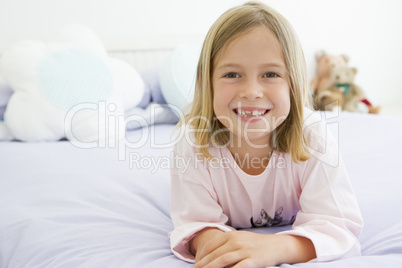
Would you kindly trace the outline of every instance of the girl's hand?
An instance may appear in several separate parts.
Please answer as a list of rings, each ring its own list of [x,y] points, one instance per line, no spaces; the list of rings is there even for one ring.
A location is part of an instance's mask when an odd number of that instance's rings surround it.
[[[289,263],[304,262],[315,258],[315,252],[314,247],[310,240],[303,237],[290,236],[286,235],[267,235],[244,231],[234,231],[218,234],[206,243],[197,251],[195,268],[207,267],[209,268],[236,267],[263,267],[272,266],[283,263]]]
[[[233,231],[216,235],[213,239],[207,242],[196,254],[196,264],[193,268],[210,267],[215,267],[219,268],[232,266],[235,267],[263,267],[275,265],[277,262],[278,254],[277,250],[278,242],[274,236],[265,235],[244,231]]]

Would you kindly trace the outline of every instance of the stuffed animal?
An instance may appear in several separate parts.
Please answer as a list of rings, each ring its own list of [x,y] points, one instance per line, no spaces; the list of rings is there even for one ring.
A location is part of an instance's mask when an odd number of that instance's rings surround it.
[[[332,84],[331,73],[332,69],[336,67],[347,66],[348,60],[349,62],[349,57],[345,55],[328,55],[325,51],[321,50],[316,53],[317,67],[317,75],[311,80],[310,87],[313,93],[314,94],[318,94],[322,90],[328,88]]]
[[[341,111],[342,109],[343,103],[344,101],[343,94],[340,90],[334,89],[336,90],[330,89],[329,88],[325,90],[321,90],[318,94],[314,95],[314,106],[315,110],[326,111]]]
[[[323,50],[321,50],[316,53],[317,67],[317,74],[310,83],[310,88],[313,94],[315,108],[319,110],[334,110],[339,106],[341,108],[350,104],[345,103],[344,96],[338,92],[340,90],[328,90],[334,83],[333,73],[332,73],[335,68],[348,66],[349,58],[346,54],[336,55],[329,55]],[[380,112],[381,108],[380,106],[373,106],[367,98],[360,100],[364,105],[358,104],[360,111],[368,111],[370,113],[376,114]],[[349,107],[351,110],[355,110],[356,108]]]
[[[339,106],[343,110],[351,112],[363,112],[361,105],[359,105],[361,99],[365,98],[363,91],[358,86],[353,83],[357,69],[345,66],[332,69],[331,74],[331,85],[325,89],[323,89],[316,95],[315,99],[316,107],[321,110],[333,110],[335,106]]]
[[[338,107],[345,111],[354,112],[374,112],[369,110],[371,108],[375,108],[371,105],[367,105],[367,101],[368,102],[362,89],[354,83],[355,76],[358,69],[350,67],[345,66],[334,68],[331,72],[331,86],[327,87],[328,88],[322,90],[316,95],[314,100],[316,109],[321,110],[333,110]]]
[[[4,116],[4,122],[0,122],[0,140],[16,140],[32,142],[45,141],[56,141],[66,137],[71,141],[77,141],[81,145],[104,142],[108,140],[112,142],[125,135],[124,131],[116,126],[118,117],[124,117],[125,112],[137,106],[141,101],[144,95],[145,85],[137,71],[128,64],[120,60],[109,57],[100,40],[90,29],[77,25],[68,25],[51,41],[45,42],[34,40],[20,41],[3,53],[0,59],[0,74],[14,91],[8,103]]]

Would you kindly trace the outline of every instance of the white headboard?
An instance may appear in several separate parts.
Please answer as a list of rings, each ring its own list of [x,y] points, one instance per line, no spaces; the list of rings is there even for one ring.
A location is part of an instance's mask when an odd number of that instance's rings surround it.
[[[173,49],[165,49],[140,50],[113,51],[108,51],[108,54],[113,57],[120,59],[128,63],[134,67],[137,71],[141,71],[155,68],[159,68],[164,62],[169,55],[171,54]]]
[[[199,35],[197,36],[192,36],[147,38],[136,39],[136,40],[128,38],[124,40],[109,39],[111,40],[103,38],[102,40],[108,51],[109,55],[118,58],[127,62],[133,66],[139,71],[149,69],[160,66],[177,46],[184,44],[192,44],[201,45],[203,41],[204,37]]]

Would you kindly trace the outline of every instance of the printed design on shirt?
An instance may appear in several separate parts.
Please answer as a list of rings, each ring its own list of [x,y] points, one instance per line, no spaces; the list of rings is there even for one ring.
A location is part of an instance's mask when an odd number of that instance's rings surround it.
[[[292,218],[288,221],[284,221],[282,216],[283,208],[284,207],[281,207],[276,210],[274,217],[271,217],[263,208],[260,213],[260,217],[255,221],[254,221],[252,216],[250,219],[251,225],[254,227],[268,227],[281,226],[293,224],[296,216],[292,216]]]

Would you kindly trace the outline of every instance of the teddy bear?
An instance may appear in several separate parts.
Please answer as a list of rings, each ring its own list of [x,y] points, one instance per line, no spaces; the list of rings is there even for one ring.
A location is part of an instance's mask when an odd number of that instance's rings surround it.
[[[317,75],[311,80],[310,87],[314,96],[322,90],[328,88],[332,84],[331,73],[332,69],[336,67],[347,66],[349,60],[348,56],[343,54],[341,55],[331,55],[327,54],[324,50],[320,50],[315,55],[317,63]]]
[[[317,75],[311,80],[310,84],[310,88],[312,92],[314,101],[315,108],[319,110],[323,110],[327,109],[332,110],[339,106],[341,109],[344,105],[344,96],[337,91],[327,90],[333,85],[334,81],[332,75],[333,69],[340,67],[344,67],[348,66],[349,58],[346,54],[336,55],[332,55],[328,54],[323,50],[319,50],[315,55],[317,62]],[[365,105],[359,104],[361,110],[368,110],[369,113],[377,114],[381,111],[381,107],[372,105],[370,101],[366,98],[364,98],[360,101]]]
[[[357,68],[343,66],[332,69],[331,74],[331,85],[316,94],[314,100],[316,109],[321,110],[333,110],[339,107],[340,108],[345,111],[354,112],[362,112],[377,113],[380,108],[378,107],[373,107],[368,101],[363,90],[359,86],[354,83],[355,76],[357,72]]]
[[[343,93],[339,90],[335,89],[335,90],[329,88],[327,89],[321,90],[319,93],[314,95],[314,108],[315,110],[326,111],[340,111],[342,110],[343,102],[344,102]]]

